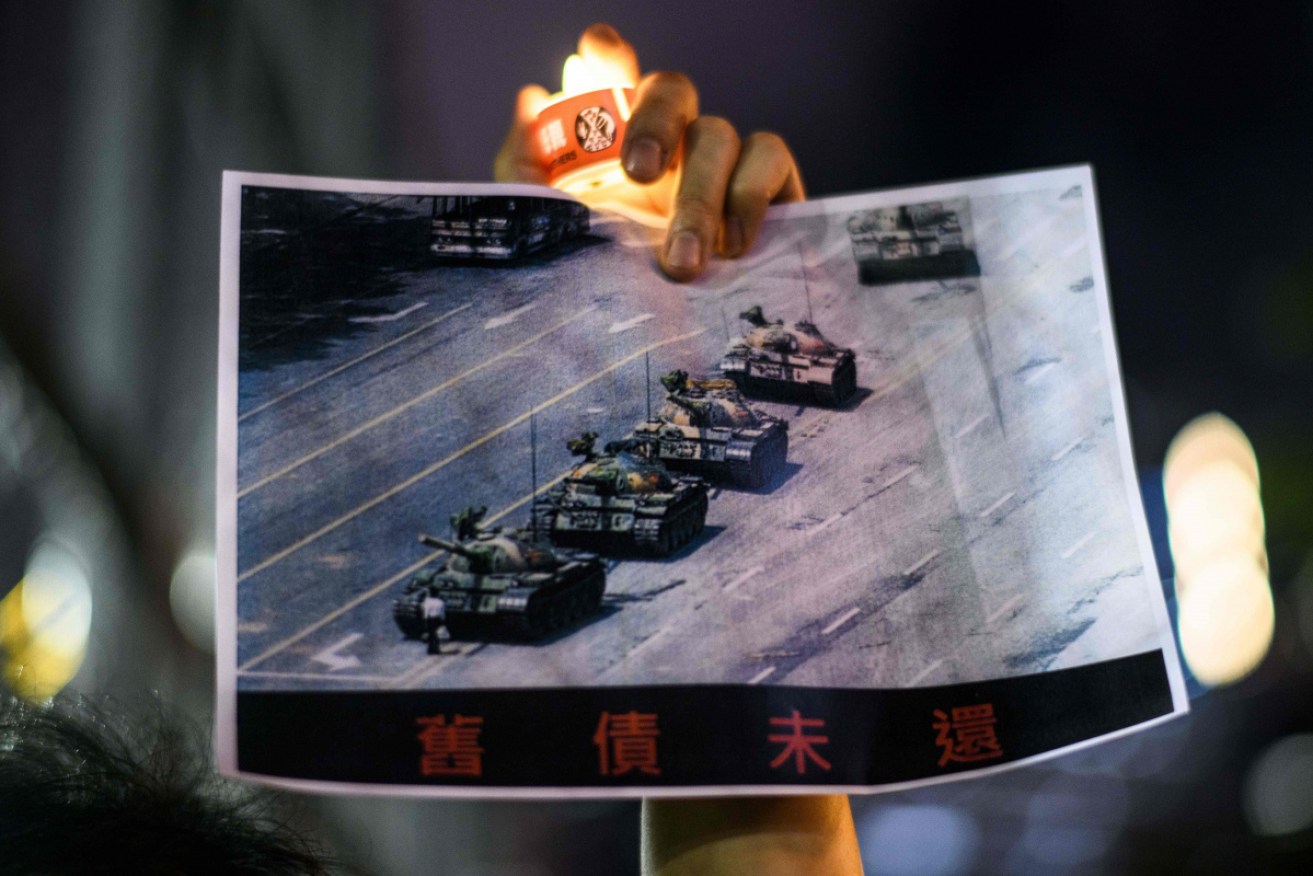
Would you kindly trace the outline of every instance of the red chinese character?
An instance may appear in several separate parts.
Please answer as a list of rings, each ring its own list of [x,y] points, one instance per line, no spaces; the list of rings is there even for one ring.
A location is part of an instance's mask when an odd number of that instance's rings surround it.
[[[657,760],[657,715],[634,712],[613,715],[604,711],[601,715],[593,740],[599,751],[599,773],[603,775],[618,776],[635,770],[652,775],[660,775]]]
[[[423,745],[420,767],[421,774],[425,776],[482,776],[481,755],[485,752],[478,744],[484,718],[456,714],[449,723],[445,715],[418,718],[416,723],[423,728],[417,737]]]
[[[992,704],[951,708],[951,716],[936,708],[933,713],[936,720],[933,725],[937,731],[936,744],[944,749],[937,764],[942,767],[951,762],[971,762],[1001,757],[1003,753],[993,725],[997,723]]]
[[[819,755],[813,746],[817,744],[825,744],[829,742],[828,736],[804,734],[804,728],[824,729],[824,719],[803,718],[795,708],[790,718],[769,718],[770,725],[786,727],[792,732],[788,734],[768,734],[768,742],[785,743],[785,748],[770,764],[772,768],[777,768],[783,764],[791,754],[795,757],[795,771],[800,775],[804,775],[808,758],[824,770],[830,770],[831,764]]]

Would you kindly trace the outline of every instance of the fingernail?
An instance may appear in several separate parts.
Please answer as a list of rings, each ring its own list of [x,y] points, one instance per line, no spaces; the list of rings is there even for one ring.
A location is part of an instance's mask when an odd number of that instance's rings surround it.
[[[693,232],[678,232],[671,240],[667,253],[667,262],[669,266],[681,270],[689,270],[696,269],[701,264],[701,243],[699,239]]]
[[[731,217],[724,224],[722,235],[722,250],[725,257],[734,258],[741,254],[744,240],[744,229],[741,220]]]
[[[658,142],[650,138],[641,138],[629,144],[628,152],[624,164],[626,172],[633,178],[643,180],[653,180],[659,175],[662,169],[662,148]]]

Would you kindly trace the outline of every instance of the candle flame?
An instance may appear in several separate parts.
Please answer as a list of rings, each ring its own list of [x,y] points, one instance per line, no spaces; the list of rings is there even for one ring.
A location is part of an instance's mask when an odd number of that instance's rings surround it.
[[[621,65],[596,56],[584,57],[573,53],[567,59],[563,67],[562,78],[562,94],[566,96],[611,88],[633,88],[637,84]]]

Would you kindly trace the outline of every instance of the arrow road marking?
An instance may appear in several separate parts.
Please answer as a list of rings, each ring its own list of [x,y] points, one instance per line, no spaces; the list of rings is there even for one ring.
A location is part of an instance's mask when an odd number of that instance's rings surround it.
[[[339,653],[364,636],[362,633],[352,633],[334,644],[312,655],[310,659],[328,666],[333,672],[358,666],[362,663],[356,655],[344,655]]]
[[[655,317],[650,313],[645,313],[628,320],[615,322],[609,327],[608,332],[612,334],[616,334],[626,331],[635,327]]]
[[[489,330],[511,324],[518,320],[520,316],[536,307],[537,303],[530,303],[514,309],[500,316],[489,319],[484,324],[484,329]]]
[[[428,306],[428,302],[420,302],[395,313],[385,315],[352,317],[348,320],[353,323],[379,323],[396,321],[421,308]]]

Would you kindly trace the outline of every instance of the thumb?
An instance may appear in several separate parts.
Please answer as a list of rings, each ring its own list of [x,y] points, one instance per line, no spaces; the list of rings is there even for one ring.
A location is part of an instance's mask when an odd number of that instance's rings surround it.
[[[540,164],[535,141],[535,130],[538,113],[549,102],[549,93],[539,85],[530,85],[522,88],[518,94],[511,127],[493,163],[493,176],[496,181],[546,184],[546,175]]]

